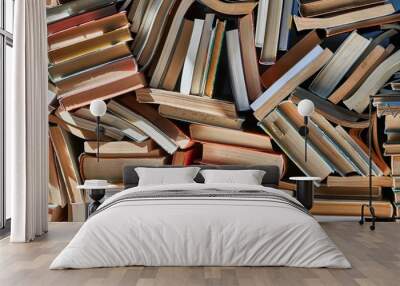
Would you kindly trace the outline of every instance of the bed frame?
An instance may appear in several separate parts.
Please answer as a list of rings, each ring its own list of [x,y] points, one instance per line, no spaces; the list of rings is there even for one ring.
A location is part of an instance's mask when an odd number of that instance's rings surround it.
[[[262,183],[263,186],[273,187],[277,187],[279,183],[280,175],[279,169],[277,166],[259,165],[246,166],[234,165],[191,165],[203,169],[210,169],[233,170],[245,170],[254,169],[267,171],[263,178]],[[124,188],[126,189],[134,187],[138,185],[139,178],[135,170],[136,167],[146,167],[169,168],[182,168],[182,166],[149,166],[133,165],[124,167],[123,178]],[[200,173],[196,176],[195,181],[199,183],[203,183],[204,179]]]

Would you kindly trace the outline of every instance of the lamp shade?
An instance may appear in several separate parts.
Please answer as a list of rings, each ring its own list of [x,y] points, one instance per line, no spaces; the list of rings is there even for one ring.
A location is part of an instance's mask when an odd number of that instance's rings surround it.
[[[104,116],[107,110],[107,106],[105,102],[101,100],[95,100],[91,102],[90,106],[90,110],[92,114],[93,115],[97,117],[100,116],[98,117]]]
[[[311,100],[305,99],[303,100],[301,100],[298,105],[298,111],[301,116],[305,117],[309,116],[313,113],[315,108],[314,104]]]

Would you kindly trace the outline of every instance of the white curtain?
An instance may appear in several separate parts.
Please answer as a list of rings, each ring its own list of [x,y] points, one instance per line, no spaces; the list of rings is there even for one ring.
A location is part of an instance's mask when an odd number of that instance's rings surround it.
[[[11,189],[11,233],[10,242],[28,242],[47,231],[48,162],[47,88],[47,33],[45,0],[16,0],[15,4],[14,33],[14,45],[13,52],[14,60],[13,85],[13,93],[6,96],[6,163],[6,187]]]

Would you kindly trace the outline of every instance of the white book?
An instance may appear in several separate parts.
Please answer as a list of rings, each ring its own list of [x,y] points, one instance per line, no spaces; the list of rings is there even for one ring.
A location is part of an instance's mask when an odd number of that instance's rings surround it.
[[[107,107],[112,113],[117,115],[131,124],[135,126],[146,134],[168,153],[171,154],[175,153],[178,148],[177,144],[155,125],[145,118],[120,104],[115,101],[111,100],[107,105]]]
[[[239,32],[236,28],[235,30],[226,31],[226,38],[228,59],[229,63],[228,62],[231,83],[233,95],[235,100],[236,107],[238,111],[246,111],[250,109],[246,86],[241,55],[239,35]]]
[[[96,125],[93,121],[78,117],[71,113],[66,111],[60,111],[56,110],[55,115],[66,123],[68,124],[82,129],[87,130],[94,132],[96,131]],[[121,140],[125,135],[121,131],[116,128],[103,124],[102,123],[102,127],[104,128],[104,135],[117,140]]]
[[[269,0],[260,0],[258,5],[257,18],[255,36],[255,46],[259,48],[262,48],[264,43],[264,38],[266,27],[267,18],[268,12]]]
[[[119,130],[127,137],[137,142],[142,142],[148,139],[148,136],[140,130],[131,124],[120,118],[110,113],[107,113],[100,118],[100,123],[113,127]],[[91,111],[87,108],[81,108],[74,112],[74,115],[84,119],[90,120],[94,122],[96,121],[96,117],[92,115]]]
[[[318,45],[312,50],[297,63],[287,72],[272,85],[256,100],[250,106],[254,111],[261,107],[262,105],[278,91],[284,87],[286,83],[294,77],[310,64],[318,57],[323,53],[324,49],[323,49]]]
[[[191,87],[192,83],[194,68],[197,54],[200,42],[202,32],[204,23],[204,19],[195,19],[192,33],[188,49],[184,63],[181,80],[180,88],[180,92],[184,94],[190,94]]]
[[[336,51],[334,55],[328,63],[317,75],[309,86],[310,91],[311,91],[323,98],[328,98],[335,88],[368,46],[371,41],[353,31],[339,47]]]

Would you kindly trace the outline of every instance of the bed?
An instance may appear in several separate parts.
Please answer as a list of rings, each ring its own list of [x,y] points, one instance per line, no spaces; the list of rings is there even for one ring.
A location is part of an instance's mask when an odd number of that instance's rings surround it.
[[[298,201],[286,193],[275,188],[279,180],[279,169],[272,166],[198,166],[202,169],[255,169],[266,170],[261,185],[229,184],[204,184],[200,174],[195,177],[196,183],[144,186],[138,186],[138,176],[135,170],[136,166],[127,166],[124,171],[125,190],[107,199],[83,225],[77,234],[51,264],[50,269],[113,267],[138,265],[151,266],[272,266],[350,268],[350,263],[322,229],[319,224]]]

